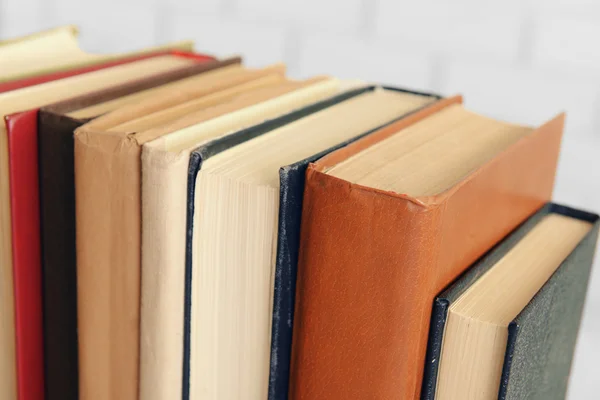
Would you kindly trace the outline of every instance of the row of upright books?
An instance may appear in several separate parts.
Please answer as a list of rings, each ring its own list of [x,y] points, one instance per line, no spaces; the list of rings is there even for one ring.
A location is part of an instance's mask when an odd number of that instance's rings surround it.
[[[564,398],[598,232],[598,215],[550,203],[564,122],[562,114],[535,128],[499,121],[466,110],[460,96],[450,97],[325,76],[293,81],[280,64],[259,68],[245,68],[240,57],[220,59],[194,52],[187,42],[116,56],[89,55],[78,49],[74,27],[64,27],[0,43],[0,110],[6,122],[0,128],[1,229],[0,398],[8,400],[182,400],[515,399],[555,399]]]

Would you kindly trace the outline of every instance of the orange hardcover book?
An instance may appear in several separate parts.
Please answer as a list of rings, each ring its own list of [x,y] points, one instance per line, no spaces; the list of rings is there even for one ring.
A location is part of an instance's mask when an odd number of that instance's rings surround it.
[[[415,123],[409,117],[394,127],[380,130],[311,164],[307,171],[303,208],[290,381],[290,400],[319,399],[419,399],[421,387],[432,306],[434,297],[494,245],[547,202],[551,198],[565,115],[560,115],[537,129],[500,122],[466,111],[456,98],[446,100],[446,107]]]

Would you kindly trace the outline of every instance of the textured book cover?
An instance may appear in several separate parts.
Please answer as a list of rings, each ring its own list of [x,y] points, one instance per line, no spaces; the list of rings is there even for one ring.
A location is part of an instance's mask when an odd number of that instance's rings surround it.
[[[170,72],[103,90],[44,107],[40,110],[38,120],[40,206],[44,333],[44,349],[46,368],[46,396],[47,400],[60,399],[78,399],[78,363],[77,338],[75,217],[74,146],[73,134],[75,130],[86,123],[89,119],[80,119],[67,115],[72,111],[91,106],[212,70],[227,65],[239,63],[240,59],[220,61],[211,60]],[[199,55],[199,61],[205,56]]]
[[[451,102],[446,101],[433,105],[427,106],[425,110],[418,110],[408,115],[400,117],[398,121],[392,122],[384,128],[377,128],[360,136],[301,161],[281,168],[279,172],[280,182],[280,196],[274,290],[269,386],[269,400],[276,400],[287,399],[289,387],[289,378],[294,312],[294,303],[295,295],[302,206],[306,170],[309,164],[316,161],[327,154],[343,147],[354,141],[381,129],[392,131],[398,130],[398,124],[404,124],[408,121],[415,121],[427,114],[443,107]],[[439,99],[437,95],[386,87],[385,89],[398,91],[433,97]]]
[[[566,395],[568,380],[598,234],[599,221],[596,215],[549,202],[497,245],[446,290],[436,297],[433,308],[422,390],[422,400],[431,400],[435,398],[438,371],[445,326],[450,305],[486,272],[508,253],[546,214],[555,213],[586,221],[594,224],[592,229],[557,269],[551,277],[516,318],[509,324],[507,345],[498,397],[502,400],[530,399],[534,400],[563,399]]]
[[[432,304],[436,295],[498,241],[547,202],[551,196],[565,116],[560,115],[514,143],[449,189],[435,196],[416,197],[370,188],[328,175],[324,171],[386,137],[371,135],[329,155],[310,165],[307,171],[302,218],[290,384],[290,399],[398,398],[418,399],[420,395]]]

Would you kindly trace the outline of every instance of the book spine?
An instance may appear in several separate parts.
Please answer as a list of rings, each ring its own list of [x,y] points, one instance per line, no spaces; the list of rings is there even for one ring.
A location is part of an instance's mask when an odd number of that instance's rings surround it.
[[[298,266],[289,399],[414,398],[414,390],[420,382],[421,360],[413,354],[420,350],[418,343],[414,343],[415,327],[427,327],[431,308],[430,300],[426,295],[433,277],[439,239],[437,229],[442,213],[442,208],[429,207],[407,198],[400,198],[361,187],[317,171],[311,165],[307,172],[302,219],[300,253]]]
[[[42,297],[40,242],[39,187],[38,164],[37,117],[38,109],[10,115],[6,119],[9,143],[10,165],[10,195],[14,293],[16,350],[16,360],[19,400],[30,400],[42,398],[44,394],[44,371]]]
[[[140,337],[140,398],[147,400],[173,399],[181,396],[182,384],[184,311],[186,221],[188,153],[171,153],[151,144],[143,146],[142,155],[142,215],[151,216],[143,219],[142,228],[141,326]]]
[[[41,111],[39,118],[39,167],[42,267],[44,327],[44,346],[46,369],[46,400],[76,400],[78,396],[77,310],[77,298],[75,232],[74,152],[73,133],[82,123],[68,117]]]
[[[269,384],[268,400],[286,399],[289,388],[289,374],[291,353],[292,337],[298,256],[298,245],[300,241],[301,212],[306,170],[307,164],[282,167],[279,172],[280,180],[278,235],[274,284],[273,308]]]
[[[80,400],[112,399],[135,400],[138,394],[140,258],[140,147],[131,137],[107,133],[98,133],[77,129],[75,139],[76,225],[77,257],[77,283],[80,378]]]
[[[429,334],[428,335],[428,346],[426,354],[426,361],[424,371],[423,382],[421,392],[421,400],[435,400],[436,385],[437,381],[439,362],[443,341],[444,328],[446,323],[449,305],[449,301],[445,299],[436,298],[433,304]]]

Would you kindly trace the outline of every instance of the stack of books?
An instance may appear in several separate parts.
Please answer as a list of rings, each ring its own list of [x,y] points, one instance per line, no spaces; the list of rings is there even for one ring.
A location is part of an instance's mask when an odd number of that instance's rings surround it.
[[[282,63],[255,69],[244,67],[240,57],[221,59],[195,52],[187,41],[124,55],[91,55],[79,50],[74,27],[64,27],[0,43],[0,109],[5,122],[0,129],[0,310],[0,398],[8,400],[182,400],[515,399],[564,398],[598,232],[598,215],[551,203],[565,115],[559,115],[537,128],[490,119],[465,109],[461,98],[321,76],[299,81],[288,78]]]

